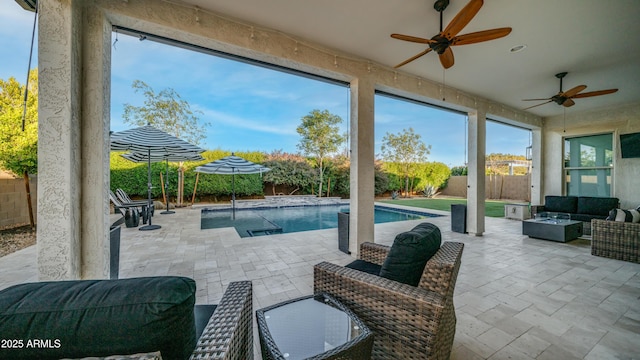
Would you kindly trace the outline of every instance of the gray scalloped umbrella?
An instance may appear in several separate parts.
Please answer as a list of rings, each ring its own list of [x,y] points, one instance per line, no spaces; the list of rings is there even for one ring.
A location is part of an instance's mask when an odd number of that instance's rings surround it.
[[[235,219],[235,174],[252,174],[263,173],[271,170],[271,169],[259,164],[254,163],[237,156],[233,153],[230,155],[201,166],[196,167],[195,172],[211,174],[217,174],[232,175],[232,203],[233,219]]]
[[[172,155],[195,153],[201,153],[205,150],[158,129],[150,125],[139,127],[118,132],[111,133],[111,150],[127,150],[139,153],[147,153],[148,171],[148,209],[150,209],[152,204],[151,191],[152,187],[151,180],[151,164],[152,154],[174,154]],[[138,229],[141,231],[159,229],[160,225],[151,225],[151,217],[149,217],[149,224]]]
[[[166,161],[166,174],[164,187],[168,194],[168,186],[169,178],[168,174],[169,168],[168,162],[197,161],[205,160],[200,154],[196,153],[172,154],[147,153],[133,152],[121,154],[122,157],[130,161],[138,163],[144,162],[149,163],[149,156],[152,163]],[[169,210],[169,198],[167,194],[166,201],[166,210],[159,214],[172,214],[176,212]]]

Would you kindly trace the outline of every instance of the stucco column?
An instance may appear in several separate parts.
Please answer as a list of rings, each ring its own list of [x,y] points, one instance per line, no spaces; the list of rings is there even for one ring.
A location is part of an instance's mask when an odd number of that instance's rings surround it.
[[[81,151],[82,155],[82,178],[81,189],[82,193],[81,242],[81,278],[104,278],[108,276],[110,261],[109,232],[109,206],[108,193],[110,181],[109,162],[110,149],[109,142],[110,118],[111,40],[112,30],[110,22],[106,20],[103,12],[94,6],[87,5],[84,11],[83,46],[82,115]]]
[[[486,141],[486,114],[482,112],[476,111],[468,113],[468,157],[469,161],[468,165],[467,190],[467,230],[469,234],[474,234],[481,237],[485,229],[485,163]]]
[[[543,171],[542,161],[543,157],[542,150],[543,149],[542,142],[542,131],[539,127],[538,129],[532,129],[532,161],[530,199],[532,205],[540,205],[544,204],[543,199],[543,191],[542,187]]]
[[[374,160],[374,105],[375,87],[373,82],[367,79],[357,79],[351,82],[351,156],[350,179],[350,240],[349,249],[353,256],[357,258],[360,244],[369,241],[374,242],[374,201],[375,191]]]
[[[39,0],[39,30],[38,48],[39,86],[38,181],[38,270],[40,280],[54,280],[105,277],[108,272],[108,254],[105,250],[108,239],[106,191],[108,184],[108,124],[109,62],[104,57],[107,26],[101,16],[90,11],[84,14],[83,8],[86,3],[79,1]],[[91,25],[86,27],[83,19],[86,15]]]

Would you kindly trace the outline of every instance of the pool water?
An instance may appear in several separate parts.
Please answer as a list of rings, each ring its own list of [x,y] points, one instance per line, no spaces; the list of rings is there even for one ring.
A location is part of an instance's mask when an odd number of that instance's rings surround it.
[[[349,212],[349,205],[325,205],[321,206],[303,206],[272,208],[243,209],[235,211],[235,220],[233,219],[231,210],[203,210],[201,218],[201,229],[207,229],[227,227],[235,227],[241,237],[268,235],[278,233],[289,233],[333,228],[337,228],[338,220],[337,212]],[[421,219],[429,217],[435,217],[439,215],[422,212],[410,212],[376,205],[374,209],[374,223],[381,223]]]

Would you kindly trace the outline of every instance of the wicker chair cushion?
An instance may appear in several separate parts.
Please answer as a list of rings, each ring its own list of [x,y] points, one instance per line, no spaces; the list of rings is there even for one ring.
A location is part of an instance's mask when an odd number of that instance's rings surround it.
[[[380,273],[381,265],[380,265],[370,262],[358,259],[346,265],[345,267],[365,272],[371,274],[375,275],[379,275]]]
[[[12,349],[6,354],[0,348],[0,358],[22,358],[43,359],[80,358],[88,356],[102,357],[117,354],[132,354],[159,351],[165,359],[187,359],[196,346],[194,313],[195,293],[196,285],[194,280],[182,277],[148,277],[113,280],[92,280],[41,282],[16,285],[0,292],[0,334],[7,339],[50,339],[59,341],[57,347],[55,342],[45,350],[35,347],[24,347],[20,349]]]
[[[626,210],[620,209],[613,209],[609,212],[609,216],[605,219],[610,221],[629,222],[636,223],[640,222],[640,212],[635,209]]]
[[[386,278],[413,286],[418,286],[427,261],[437,252],[441,244],[441,233],[438,227],[430,223],[422,223],[415,227],[410,231],[398,234],[395,239],[383,264],[380,271],[380,276]]]

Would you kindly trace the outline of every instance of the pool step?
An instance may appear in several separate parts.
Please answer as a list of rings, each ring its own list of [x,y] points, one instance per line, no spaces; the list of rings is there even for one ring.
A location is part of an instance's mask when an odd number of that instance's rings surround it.
[[[269,235],[279,233],[283,233],[283,229],[279,227],[277,228],[269,228],[261,229],[247,230],[247,233],[252,237],[256,236]]]

